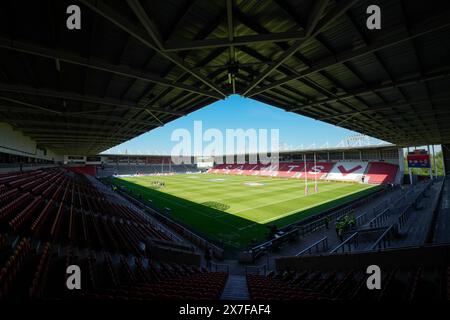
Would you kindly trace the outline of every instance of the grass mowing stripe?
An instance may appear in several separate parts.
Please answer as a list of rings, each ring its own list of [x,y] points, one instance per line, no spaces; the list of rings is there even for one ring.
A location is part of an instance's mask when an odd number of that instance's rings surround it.
[[[264,223],[275,223],[280,227],[306,218],[357,197],[369,190],[371,186],[358,184],[323,181],[319,180],[319,194],[314,193],[304,196],[304,184],[302,180],[273,177],[245,176],[199,174],[192,180],[193,175],[157,176],[132,177],[121,179],[111,179],[115,184],[123,185],[132,190],[134,194],[141,194],[143,201],[152,200],[152,204],[161,209],[167,207],[171,208],[171,217],[215,241],[222,241],[227,245],[237,248],[247,247],[253,241],[264,241],[269,229]],[[165,187],[155,190],[152,181],[164,181]],[[313,190],[315,182],[310,180],[307,185]],[[262,185],[248,185],[248,183],[257,183]]]
[[[328,199],[320,202],[313,203],[315,204],[308,206],[302,208],[302,210],[306,210],[320,205],[323,204],[336,200],[340,198],[354,194],[358,193],[362,190],[359,190],[343,195],[336,196],[335,198]],[[278,215],[277,217],[269,219],[262,221],[259,222],[263,224],[264,224],[272,221],[276,219],[280,219],[286,216],[288,216],[294,213],[298,212],[297,208],[296,210],[291,211],[281,215]]]
[[[297,200],[302,197],[310,197],[318,194],[314,194],[306,195],[304,193],[300,196],[298,196],[292,197],[287,199],[279,200],[266,204],[256,206],[244,209],[239,211],[233,212],[233,214],[240,213],[251,210],[268,206],[271,206],[275,204],[282,203],[293,200]],[[321,204],[328,201],[331,201],[342,195],[340,195],[335,198],[330,198],[329,200],[321,201],[323,202],[318,202],[313,205],[312,206],[317,205]],[[334,189],[339,189],[347,187],[345,186],[338,186],[329,189],[326,191],[330,191]],[[301,209],[307,209],[311,207],[311,206],[306,206]],[[286,215],[288,214],[283,214],[285,215],[279,215],[276,217],[281,217]],[[260,221],[259,221],[259,223],[265,223]],[[358,191],[360,190],[356,191],[354,192],[360,192]]]

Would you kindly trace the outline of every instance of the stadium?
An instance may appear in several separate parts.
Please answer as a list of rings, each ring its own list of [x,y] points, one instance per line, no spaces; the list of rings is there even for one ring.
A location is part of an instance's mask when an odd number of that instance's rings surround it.
[[[449,208],[450,140],[450,3],[445,0],[417,1],[383,0],[373,2],[362,0],[217,0],[37,1],[1,1],[0,6],[0,301],[128,301],[141,302],[162,301],[407,301],[448,300],[450,296],[450,212]],[[232,104],[242,98],[256,108],[276,108],[276,116],[264,116],[269,123],[277,123],[279,113],[292,115],[294,127],[280,123],[281,132],[291,131],[294,142],[313,137],[318,132],[301,127],[305,118],[319,128],[326,126],[355,133],[334,145],[260,149],[246,148],[230,153],[216,147],[213,152],[118,152],[120,146],[183,121],[192,121],[189,116],[222,101]],[[166,143],[165,136],[148,140],[153,147]],[[234,122],[247,121],[243,112],[230,115]],[[211,122],[226,122],[219,113]],[[334,140],[333,134],[323,128],[326,137]],[[381,143],[364,143],[371,137]],[[250,134],[241,141],[251,141]]]

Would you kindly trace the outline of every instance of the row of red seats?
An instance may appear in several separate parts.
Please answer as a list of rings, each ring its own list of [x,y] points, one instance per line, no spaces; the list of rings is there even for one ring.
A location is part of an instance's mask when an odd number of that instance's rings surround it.
[[[141,264],[132,271],[129,264],[123,256],[120,260],[119,277],[112,266],[110,259],[105,260],[110,274],[108,278],[113,279],[116,284],[106,288],[99,288],[90,293],[82,295],[84,298],[107,299],[141,300],[162,299],[186,299],[207,300],[218,299],[224,287],[227,277],[227,273],[207,273],[185,274],[183,276],[172,278],[167,277],[157,281],[145,275],[147,272]],[[120,278],[120,285],[116,285]]]
[[[365,175],[368,183],[375,184],[382,184],[395,183],[395,179],[399,170],[399,166],[398,165],[382,162],[370,162],[367,172]]]
[[[50,233],[50,237],[53,239],[55,239],[60,232],[61,228],[61,223],[62,219],[61,218],[63,213],[65,209],[64,204],[65,203],[61,202],[58,208],[57,214],[56,215],[51,225]]]
[[[62,178],[62,173],[50,173],[49,175],[45,177],[40,181],[39,180],[39,184],[35,186],[31,189],[31,193],[35,194],[36,195],[41,195],[49,186],[60,182]]]
[[[18,196],[16,195],[20,195],[20,191],[16,188],[12,189],[8,189],[5,185],[4,192],[3,190],[1,194],[0,192],[0,207],[4,205],[9,201],[12,200]]]
[[[26,191],[33,188],[39,184],[48,180],[53,176],[57,177],[62,175],[62,173],[54,169],[47,171],[32,171],[22,174],[24,175],[9,178],[8,181],[9,186],[13,188],[18,188],[24,191]]]
[[[363,269],[354,269],[337,271],[311,270],[306,270],[299,272],[286,272],[281,275],[272,275],[267,276],[255,275],[248,275],[247,280],[250,294],[253,299],[274,300],[300,300],[310,299],[319,300],[323,299],[342,300],[372,300],[379,301],[400,299],[409,301],[427,299],[439,300],[447,299],[450,285],[445,290],[441,290],[443,282],[450,283],[450,269],[446,267],[447,273],[443,272],[442,268],[436,267],[404,267],[385,270],[382,274],[382,290],[368,290],[366,285],[367,275]]]
[[[53,183],[40,185],[38,190],[34,187],[30,191],[42,191],[42,195],[34,195],[28,192],[23,194],[16,187],[11,195],[17,198],[0,207],[0,228],[14,232],[19,232],[23,235],[36,237],[45,241],[64,243],[71,243],[75,245],[98,249],[104,248],[113,252],[140,254],[140,243],[149,237],[170,241],[171,237],[153,226],[140,214],[126,206],[116,204],[108,201],[103,198],[97,198],[86,195],[84,191],[92,189],[81,179],[80,183],[78,177],[72,177],[58,174],[52,171],[51,176]],[[96,209],[84,210],[83,207]],[[44,170],[40,175],[46,175]],[[90,203],[87,206],[82,204]],[[5,199],[10,199],[8,195]],[[76,206],[77,202],[80,207]]]
[[[247,277],[247,281],[250,295],[252,299],[263,300],[322,300],[330,298],[319,293],[305,289],[303,290],[297,290],[292,288],[281,280],[273,278],[269,278],[259,275],[252,275],[250,273]]]
[[[34,274],[29,293],[31,299],[36,299],[42,297],[42,290],[45,284],[48,274],[49,270],[51,245],[50,243],[46,243],[45,245],[38,264],[37,269]]]
[[[34,214],[36,209],[42,204],[42,199],[41,197],[37,197],[30,203],[17,215],[9,221],[9,225],[11,229],[13,232],[17,232],[22,225],[30,219],[30,217]]]
[[[31,193],[26,193],[19,196],[7,204],[0,208],[0,221],[8,216],[15,211],[20,209],[26,206],[30,203],[33,198],[30,194]]]
[[[93,196],[81,191],[82,189],[89,190],[92,195],[92,189],[96,190],[93,194],[100,194],[98,190],[94,188],[85,186],[77,186],[77,192],[75,196],[78,205],[76,207],[84,211],[103,214],[112,215],[119,218],[123,218],[141,223],[146,225],[146,229],[150,232],[153,237],[169,241],[173,239],[166,234],[151,226],[148,226],[149,222],[140,214],[132,210],[128,207],[107,201],[103,197]]]
[[[4,299],[9,295],[10,290],[13,285],[16,278],[17,274],[23,266],[26,256],[30,253],[31,247],[30,241],[27,239],[22,239],[14,250],[14,251],[5,263],[4,266],[1,266],[0,273],[0,300]]]
[[[3,264],[0,259],[0,299],[5,298],[14,291],[14,296],[27,296],[32,299],[49,298],[85,298],[102,297],[106,299],[148,300],[155,299],[205,299],[209,300],[219,298],[223,290],[227,277],[227,273],[209,272],[197,267],[165,263],[152,261],[146,262],[140,257],[125,256],[121,255],[114,258],[107,252],[99,254],[93,251],[80,250],[75,247],[68,246],[64,250],[47,243],[40,247],[38,243],[32,244],[28,239],[22,239]],[[66,267],[73,264],[81,266],[84,273],[82,280],[82,294],[65,289]],[[24,276],[24,270],[28,270],[30,275],[20,280],[24,292],[20,293],[14,286],[20,276]]]
[[[40,170],[35,170],[37,171],[32,171],[20,173],[20,172],[7,173],[0,175],[0,184],[6,184],[12,181],[19,180],[30,176],[39,174],[42,171]]]
[[[8,244],[8,238],[7,234],[1,234],[0,232],[0,252],[6,248]]]
[[[34,221],[31,226],[31,230],[35,235],[39,234],[42,228],[44,223],[48,218],[49,214],[54,210],[54,204],[53,200],[49,200],[51,201],[48,201],[45,207]]]

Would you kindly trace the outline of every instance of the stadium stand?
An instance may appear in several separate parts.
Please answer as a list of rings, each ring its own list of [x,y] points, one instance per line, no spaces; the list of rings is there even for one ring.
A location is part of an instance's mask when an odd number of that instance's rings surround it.
[[[199,170],[196,165],[182,164],[177,165],[173,164],[169,166],[168,164],[163,165],[159,164],[153,164],[137,165],[127,164],[113,165],[109,164],[104,166],[104,168],[98,167],[96,172],[97,176],[102,177],[106,177],[116,175],[147,175],[170,174],[179,174],[191,172],[198,172]],[[92,174],[93,176],[96,174]]]
[[[306,171],[304,163],[298,162],[290,162],[288,163],[280,163],[276,165],[252,164],[222,164],[215,166],[207,171],[209,173],[232,174],[240,175],[261,176],[286,177],[287,178],[305,178],[305,170],[308,179],[313,179],[317,174],[317,178],[323,178],[331,169],[334,163],[326,162],[318,162],[314,167],[314,163],[308,162],[306,164]]]
[[[16,298],[47,299],[59,298],[148,300],[156,298],[161,299],[217,299],[221,294],[227,278],[227,272],[211,272],[195,266],[153,260],[149,262],[142,250],[141,244],[153,239],[167,243],[179,240],[151,223],[140,213],[127,206],[108,201],[106,195],[94,187],[84,175],[68,170],[56,169],[40,170],[23,173],[2,174],[0,178],[0,255],[0,299]],[[66,267],[70,262],[85,267],[89,274],[82,286],[89,289],[81,294],[71,294],[63,287]],[[202,285],[203,291],[196,290],[198,285]]]
[[[336,271],[332,270],[326,271],[314,271],[308,270],[271,277],[267,277],[255,275],[248,275],[248,282],[252,298],[264,300],[367,300],[382,301],[394,299],[412,301],[426,299],[442,300],[447,298],[447,291],[441,290],[435,290],[431,288],[438,288],[449,279],[444,274],[446,268],[432,268],[411,267],[407,268],[393,268],[386,271],[382,277],[383,289],[370,291],[366,289],[367,274],[364,269],[347,269]]]
[[[398,165],[382,162],[370,162],[368,168],[367,172],[365,174],[368,183],[377,184],[391,183],[395,183],[395,181],[398,171]]]
[[[393,194],[387,194],[388,198],[378,202],[368,210],[362,212],[355,217],[355,226],[344,229],[343,240],[339,240],[333,229],[320,234],[320,240],[308,247],[303,249],[297,256],[329,253],[339,253],[384,250],[390,248],[425,245],[429,232],[434,228],[432,212],[437,208],[443,183],[443,179],[434,181],[423,182],[410,188],[392,188]],[[334,221],[338,222],[352,216],[352,212],[347,211]],[[311,222],[316,229],[321,227],[317,221]]]
[[[158,262],[137,256],[112,254],[106,251],[99,252],[82,250],[76,247],[70,246],[62,247],[48,243],[40,244],[27,238],[18,238],[9,246],[3,243],[0,263],[6,262],[0,274],[0,299],[12,299],[23,298],[52,300],[59,299],[142,300],[165,299],[182,299],[209,300],[216,299],[220,296],[227,278],[227,274],[223,272],[210,272],[203,268],[188,265]],[[84,290],[80,293],[68,290],[64,285],[66,266],[77,263],[88,274],[83,277],[82,286]],[[198,290],[198,286],[202,286],[202,290]],[[5,239],[4,234],[0,238]]]
[[[2,176],[2,181],[8,184],[2,186],[5,191],[0,200],[0,230],[6,232],[10,231],[26,236],[33,236],[44,241],[53,241],[82,246],[89,248],[134,253],[139,252],[139,243],[149,237],[169,241],[173,238],[168,234],[153,226],[145,217],[126,206],[110,202],[96,188],[92,187],[88,180],[82,175],[70,173],[60,169],[53,169],[46,171],[31,172],[21,175]]]
[[[398,170],[398,165],[380,162],[369,162],[341,161],[336,163],[332,162],[306,162],[306,170],[303,162],[292,162],[269,165],[257,164],[220,164],[215,166],[207,171],[208,173],[240,175],[261,176],[267,176],[304,179],[306,175],[306,179],[320,179],[353,182],[361,182],[363,178],[367,178],[364,182],[375,184],[381,184],[394,183]]]
[[[425,299],[440,300],[446,300],[450,291],[449,282],[449,266],[448,255],[449,245],[421,247],[412,247],[404,249],[389,250],[382,253],[377,253],[377,263],[382,269],[382,290],[366,290],[367,273],[365,269],[374,259],[373,253],[356,253],[344,255],[324,256],[281,259],[277,266],[277,272],[271,272],[266,275],[247,273],[247,278],[250,294],[253,299],[274,300],[367,300],[382,301],[394,299],[412,301]],[[421,256],[426,262],[417,260],[417,256]]]
[[[68,167],[69,170],[77,173],[89,175],[94,176],[96,175],[97,168],[94,166],[81,166],[73,167],[75,166],[72,166]]]
[[[366,162],[356,162],[352,161],[348,162],[341,161],[334,164],[333,168],[326,175],[325,179],[330,180],[343,181],[360,182],[366,170],[368,163]]]

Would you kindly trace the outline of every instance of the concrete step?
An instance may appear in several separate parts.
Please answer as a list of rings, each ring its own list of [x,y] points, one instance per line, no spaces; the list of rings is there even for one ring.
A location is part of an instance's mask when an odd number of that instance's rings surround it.
[[[229,275],[228,279],[221,297],[221,300],[247,300],[250,298],[248,290],[247,281],[245,276],[241,275]]]

